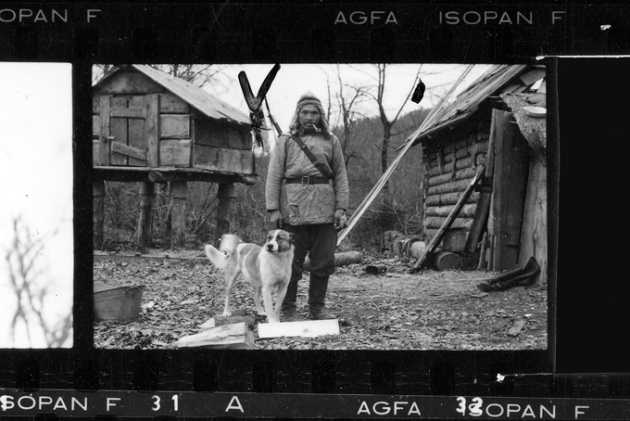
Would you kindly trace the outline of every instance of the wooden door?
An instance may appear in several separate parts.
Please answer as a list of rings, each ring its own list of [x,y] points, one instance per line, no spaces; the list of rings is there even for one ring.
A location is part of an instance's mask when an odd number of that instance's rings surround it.
[[[122,95],[111,97],[110,114],[110,165],[131,166],[147,166],[147,139],[145,133],[146,109],[145,100],[146,96],[142,95]]]

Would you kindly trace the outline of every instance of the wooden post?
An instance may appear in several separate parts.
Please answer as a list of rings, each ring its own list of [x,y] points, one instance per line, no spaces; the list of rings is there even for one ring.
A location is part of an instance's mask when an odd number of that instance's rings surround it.
[[[104,214],[105,192],[105,182],[101,179],[95,179],[93,183],[93,245],[95,249],[102,249],[104,241]]]
[[[512,269],[517,266],[520,243],[520,237],[523,220],[523,210],[529,167],[529,146],[520,133],[515,123],[511,112],[497,110],[495,114],[496,118],[496,134],[492,207],[491,211],[495,224],[492,271],[500,271]]]
[[[492,183],[494,166],[495,144],[496,133],[495,124],[495,112],[498,110],[493,110],[492,114],[487,157],[485,175],[480,184],[481,188],[481,193],[478,200],[474,220],[468,238],[465,251],[470,254],[475,252],[478,243],[484,232],[487,227],[487,223],[490,210],[492,194]],[[478,148],[475,142],[475,150]]]
[[[232,182],[228,184],[220,184],[218,190],[217,199],[218,197],[218,203],[216,219],[215,244],[218,244],[222,235],[229,232],[229,211],[232,201],[236,196],[236,191],[235,186]]]
[[[149,94],[147,97],[147,109],[145,126],[147,139],[147,166],[152,167],[159,167],[159,150],[160,128],[160,116],[159,112],[160,108],[160,98],[159,94]]]
[[[110,163],[110,119],[111,95],[101,96],[99,104],[100,120],[100,139],[98,151],[98,163],[102,166],[108,166]]]
[[[520,267],[524,267],[531,256],[535,257],[541,269],[540,273],[536,276],[534,282],[536,285],[545,284],[547,280],[547,241],[547,181],[545,161],[543,154],[537,154],[532,157],[530,165],[529,176],[525,201],[522,233],[521,234],[521,244],[518,261]]]
[[[185,246],[186,238],[186,204],[188,188],[186,181],[179,181],[177,182],[171,182],[171,197],[172,202],[171,211],[171,224],[172,228],[171,243],[171,249],[182,248]]]
[[[147,181],[141,182],[140,193],[141,197],[140,208],[140,213],[138,225],[138,235],[137,242],[139,247],[149,247],[152,243],[152,210],[155,193],[154,192],[154,183]]]

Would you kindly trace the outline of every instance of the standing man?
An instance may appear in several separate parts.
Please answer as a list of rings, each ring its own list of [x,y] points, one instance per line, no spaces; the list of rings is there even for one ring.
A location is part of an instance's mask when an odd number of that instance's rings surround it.
[[[325,299],[329,277],[335,270],[334,252],[336,247],[337,231],[345,226],[346,221],[345,212],[348,206],[349,192],[344,158],[339,140],[330,132],[321,101],[308,91],[299,100],[287,134],[279,137],[271,156],[266,185],[266,204],[270,225],[274,228],[282,228],[294,235],[295,250],[290,283],[282,307],[283,321],[298,321],[296,306],[298,282],[302,277],[305,256],[309,254],[311,265],[308,303],[309,307],[308,318],[314,320],[333,319],[337,317],[325,308]]]

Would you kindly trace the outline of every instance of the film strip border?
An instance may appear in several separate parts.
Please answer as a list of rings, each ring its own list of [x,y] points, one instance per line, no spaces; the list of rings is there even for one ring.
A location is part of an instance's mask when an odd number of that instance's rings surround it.
[[[78,391],[115,390],[156,391],[174,390],[178,391],[264,393],[419,395],[542,397],[567,398],[628,398],[630,394],[630,374],[587,374],[555,375],[532,372],[533,368],[545,367],[546,354],[540,351],[498,352],[459,352],[443,353],[430,350],[419,355],[413,352],[377,352],[347,353],[335,351],[317,353],[299,352],[205,351],[95,351],[82,356],[75,352],[45,350],[23,352],[19,357],[5,351],[0,353],[3,362],[0,368],[0,389],[18,389],[29,392],[44,389],[66,389]]]
[[[52,22],[54,5],[0,8],[0,61],[69,61],[83,63],[75,71],[86,77],[90,62],[275,62],[391,61],[396,62],[502,62],[521,61],[540,54],[623,54],[629,50],[630,33],[623,26],[628,14],[626,7],[564,6],[568,23],[515,26],[489,22],[490,28],[467,22],[463,19],[492,18],[477,7],[468,9],[427,6],[348,6],[306,5],[298,7],[273,6],[268,9],[242,5],[94,5],[102,13],[100,21],[85,22],[90,6],[58,5],[58,13],[68,10],[66,20]],[[28,392],[47,389],[79,390],[196,391],[211,393],[237,392],[244,393],[356,394],[452,396],[520,396],[562,398],[626,398],[630,393],[628,376],[510,376],[498,383],[497,373],[533,373],[545,368],[548,356],[542,352],[449,354],[433,353],[371,354],[335,354],[301,355],[229,353],[109,352],[91,350],[91,338],[76,337],[77,351],[50,351],[0,352],[0,387]],[[540,17],[558,9],[552,6],[529,6]],[[88,88],[75,90],[75,97],[89,97]],[[458,24],[438,21],[442,9],[442,19],[459,19]],[[398,23],[386,23],[391,9]],[[510,6],[507,11],[518,17],[518,6]],[[76,235],[90,239],[88,228]],[[40,9],[48,21],[37,21]],[[86,267],[81,274],[87,277],[92,268]],[[91,226],[88,218],[77,226]],[[80,285],[74,288],[82,294],[85,288]],[[92,321],[78,321],[79,327]],[[611,24],[607,30],[599,22]]]
[[[628,53],[630,49],[629,5],[503,4],[496,6],[449,4],[329,4],[317,2],[292,4],[184,4],[128,4],[17,3],[0,7],[0,61],[65,61],[92,60],[109,63],[130,62],[217,62],[228,63],[251,62],[425,62],[505,63],[518,62],[540,55],[612,55]]]
[[[150,417],[162,419],[208,419],[262,418],[267,419],[337,418],[348,419],[359,418],[434,419],[457,418],[471,419],[520,418],[574,420],[579,419],[627,419],[627,414],[630,410],[630,400],[514,398],[467,396],[448,397],[440,396],[379,395],[283,394],[251,393],[221,393],[207,394],[177,391],[140,393],[132,391],[73,392],[61,390],[45,390],[35,393],[5,391],[0,397],[0,411],[10,417],[36,415],[38,419],[92,417],[103,419]]]

